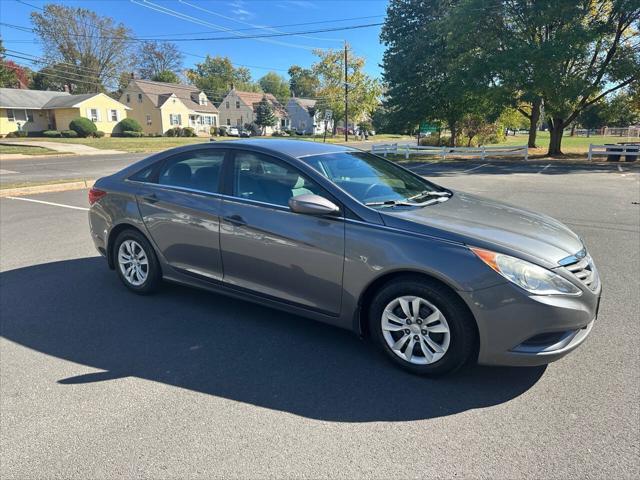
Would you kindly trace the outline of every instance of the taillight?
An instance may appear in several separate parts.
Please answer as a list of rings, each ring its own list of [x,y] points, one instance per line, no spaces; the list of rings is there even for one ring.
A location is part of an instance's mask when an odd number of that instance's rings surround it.
[[[90,205],[92,205],[97,201],[108,194],[104,191],[96,188],[91,188],[89,191],[88,196],[88,200]]]

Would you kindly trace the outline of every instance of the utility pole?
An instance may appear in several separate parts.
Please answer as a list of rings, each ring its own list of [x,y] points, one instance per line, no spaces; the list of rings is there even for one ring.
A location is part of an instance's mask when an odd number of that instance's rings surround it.
[[[347,49],[347,43],[345,39],[344,46],[344,91],[345,99],[344,97],[345,105],[345,113],[344,117],[345,121],[345,127],[344,131],[345,137],[345,142],[348,142],[348,88],[347,77],[348,73],[347,54],[348,56]]]

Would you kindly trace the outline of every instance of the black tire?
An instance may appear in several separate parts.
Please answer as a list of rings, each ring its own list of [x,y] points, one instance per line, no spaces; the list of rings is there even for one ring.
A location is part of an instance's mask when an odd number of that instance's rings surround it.
[[[112,252],[114,265],[120,279],[125,286],[130,290],[138,294],[149,294],[157,291],[160,285],[162,277],[161,269],[153,248],[144,235],[133,229],[129,229],[122,231],[117,237]],[[128,240],[133,240],[144,250],[148,263],[146,279],[139,285],[132,284],[125,276],[118,259],[118,255],[121,245]]]
[[[471,357],[474,351],[477,336],[474,319],[460,298],[446,287],[437,282],[426,279],[408,277],[408,278],[390,282],[381,288],[374,297],[369,309],[369,331],[373,340],[393,362],[411,373],[428,376],[438,376],[453,372],[463,366]],[[438,308],[445,317],[449,328],[449,344],[445,354],[438,360],[431,364],[419,365],[411,363],[394,352],[388,344],[384,337],[381,318],[385,309],[393,300],[403,296],[414,296],[422,298]]]

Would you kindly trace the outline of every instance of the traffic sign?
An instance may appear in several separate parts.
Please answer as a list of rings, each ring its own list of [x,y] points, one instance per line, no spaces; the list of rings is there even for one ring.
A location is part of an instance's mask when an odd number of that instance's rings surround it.
[[[433,124],[425,123],[427,122],[421,122],[420,125],[419,130],[421,134],[428,134],[433,133],[438,131],[438,126]]]

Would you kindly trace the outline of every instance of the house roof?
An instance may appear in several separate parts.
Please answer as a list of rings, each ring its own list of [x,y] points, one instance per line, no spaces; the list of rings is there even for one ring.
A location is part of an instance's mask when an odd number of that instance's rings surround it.
[[[293,97],[289,100],[297,103],[301,106],[305,108],[314,107],[316,104],[316,100],[312,99]]]
[[[157,107],[161,107],[172,94],[179,98],[185,105],[189,109],[197,112],[208,113],[218,113],[218,109],[209,101],[208,105],[200,105],[197,100],[198,96],[201,91],[196,87],[191,85],[177,84],[138,79],[132,80],[138,87],[151,101]]]
[[[46,104],[53,99],[59,97],[72,97],[69,93],[65,92],[55,91],[29,90],[22,89],[0,88],[0,107],[7,108],[41,109]]]
[[[69,108],[76,107],[80,103],[93,97],[100,95],[99,93],[91,93],[87,94],[83,94],[62,96],[52,97],[42,108],[48,109],[57,108]]]
[[[284,116],[287,114],[284,108],[278,101],[274,95],[269,93],[255,92],[250,92],[234,90],[232,91],[246,104],[250,106],[255,110],[256,105],[266,96],[267,100],[271,103],[274,108],[276,115]]]

